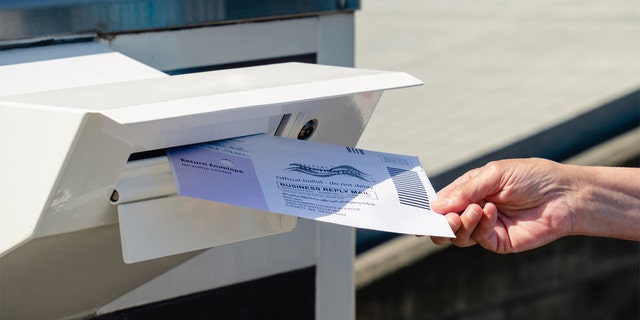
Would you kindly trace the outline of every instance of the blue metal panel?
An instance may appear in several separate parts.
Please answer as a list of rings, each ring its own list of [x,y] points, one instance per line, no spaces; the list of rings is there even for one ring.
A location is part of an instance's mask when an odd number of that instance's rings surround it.
[[[89,33],[111,33],[136,32],[145,30],[178,28],[225,23],[314,15],[334,12],[353,11],[359,8],[359,0],[174,0],[2,0],[0,11],[0,41],[15,40],[39,37],[50,37]]]

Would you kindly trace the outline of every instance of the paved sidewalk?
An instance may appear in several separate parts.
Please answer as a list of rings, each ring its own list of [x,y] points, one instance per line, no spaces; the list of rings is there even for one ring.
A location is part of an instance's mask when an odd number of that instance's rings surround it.
[[[403,89],[385,93],[369,125],[359,143],[359,147],[389,152],[418,155],[429,175],[435,175],[602,105],[609,101],[640,88],[640,0],[591,1],[573,0],[560,2],[548,0],[525,1],[421,0],[388,1],[380,0],[362,0],[362,9],[356,13],[356,66],[360,68],[405,71],[423,80],[426,84],[419,88]]]

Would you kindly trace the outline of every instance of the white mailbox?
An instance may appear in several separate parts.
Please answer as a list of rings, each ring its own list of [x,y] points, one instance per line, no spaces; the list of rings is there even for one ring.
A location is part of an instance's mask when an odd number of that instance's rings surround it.
[[[295,217],[177,196],[164,150],[173,147],[259,133],[345,145],[355,145],[384,90],[417,85],[422,82],[404,73],[375,71],[297,63],[286,63],[263,66],[85,86],[0,97],[0,129],[3,149],[0,164],[3,169],[0,251],[3,275],[2,302],[3,314],[21,314],[15,310],[32,304],[18,301],[30,297],[37,306],[40,296],[57,292],[55,288],[41,287],[21,277],[39,272],[52,272],[48,277],[64,277],[81,296],[89,286],[92,297],[77,298],[85,304],[73,310],[85,310],[100,307],[148,280],[191,258],[202,249],[290,231],[297,227]],[[50,255],[47,265],[33,265],[43,256]],[[119,275],[104,279],[105,272]],[[56,281],[45,279],[52,287]]]
[[[404,73],[393,73],[295,63],[288,63],[67,89],[4,97],[0,103],[3,134],[6,140],[2,167],[9,168],[6,186],[11,186],[5,205],[7,223],[2,224],[2,251],[7,251],[29,239],[71,232],[117,222],[116,207],[120,207],[120,228],[126,262],[135,262],[291,230],[296,225],[293,217],[229,206],[211,202],[175,196],[175,189],[164,149],[179,146],[259,133],[297,138],[302,131],[307,139],[329,143],[353,145],[363,130],[383,90],[419,84],[416,79]]]

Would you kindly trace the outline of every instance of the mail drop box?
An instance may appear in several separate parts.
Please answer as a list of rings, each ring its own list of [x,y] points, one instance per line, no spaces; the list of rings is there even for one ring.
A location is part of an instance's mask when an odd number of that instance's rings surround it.
[[[16,277],[3,277],[3,308],[18,308],[20,299],[41,299],[37,286],[23,278],[30,272],[54,272],[43,282],[53,284],[62,277],[80,293],[87,286],[95,297],[83,301],[85,309],[99,308],[124,292],[198,254],[200,250],[293,231],[298,224],[296,217],[178,196],[165,151],[170,148],[254,134],[262,134],[351,146],[356,144],[384,90],[419,85],[420,81],[405,73],[367,70],[299,63],[283,63],[270,65],[110,83],[4,96],[0,97],[0,128],[2,135],[3,201],[0,228],[0,251],[3,271]],[[47,256],[47,265],[36,263]],[[44,290],[48,295],[56,291]]]

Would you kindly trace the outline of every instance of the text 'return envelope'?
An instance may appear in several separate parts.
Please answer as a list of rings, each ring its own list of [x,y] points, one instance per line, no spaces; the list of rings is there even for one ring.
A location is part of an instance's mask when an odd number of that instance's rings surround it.
[[[433,212],[429,202],[437,196],[421,166],[417,157],[385,153],[265,135],[253,135],[173,149],[168,152],[173,174],[179,195],[219,202],[354,227],[406,234],[455,237],[443,215]]]

